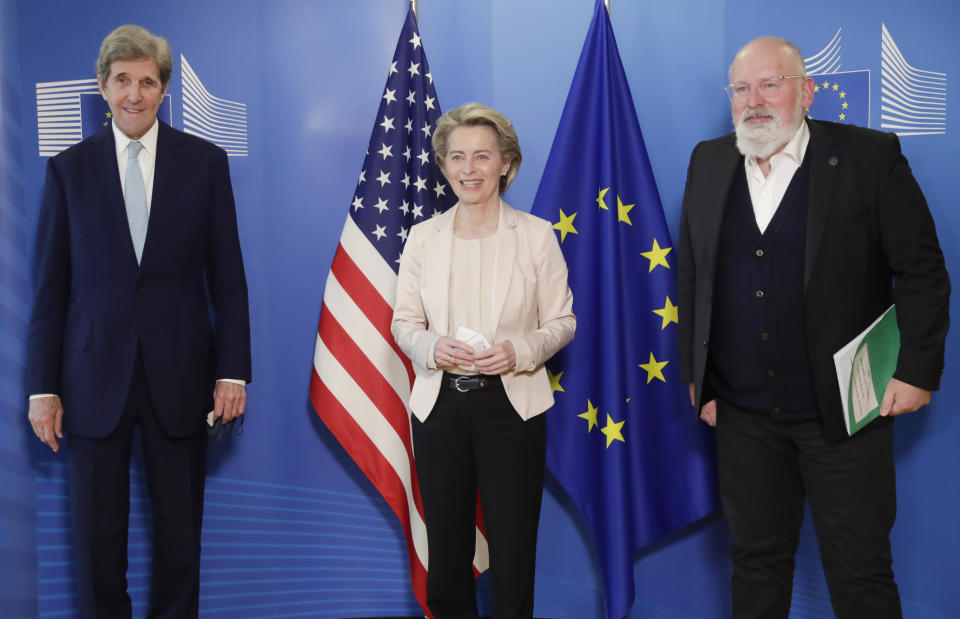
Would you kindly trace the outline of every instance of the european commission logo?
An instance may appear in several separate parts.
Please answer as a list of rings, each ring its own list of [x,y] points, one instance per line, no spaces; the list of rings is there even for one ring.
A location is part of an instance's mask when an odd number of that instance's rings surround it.
[[[185,57],[181,54],[181,70],[183,105],[183,131],[201,137],[221,147],[231,156],[248,156],[247,137],[247,109],[245,104],[235,101],[215,97],[209,93]]]
[[[59,82],[42,82],[36,84],[38,136],[39,156],[53,156],[106,126],[112,121],[108,105],[99,92],[96,79],[85,79]],[[171,97],[167,93],[159,108],[157,116],[169,124],[172,120],[171,105]]]
[[[882,23],[881,60],[881,128],[894,131],[899,135],[926,135],[946,133],[946,98],[947,76],[943,73],[915,68],[907,62],[886,26]]]
[[[97,80],[93,78],[65,81],[36,83],[38,142],[38,153],[41,158],[53,156],[109,125],[111,121],[111,113],[97,86]],[[185,57],[181,55],[182,102],[184,131],[205,139],[221,147],[231,156],[248,156],[246,104],[215,97],[209,93]],[[168,90],[158,110],[158,118],[173,126],[172,97]]]
[[[894,132],[901,136],[941,134],[946,133],[946,74],[916,68],[910,65],[894,41],[885,24],[881,24],[881,129]],[[809,118],[869,127],[871,116],[871,70],[842,70],[842,27],[819,53],[804,59],[807,73],[815,82],[814,100],[807,113]]]
[[[804,59],[807,74],[814,80],[814,100],[807,113],[809,118],[851,124],[868,127],[870,123],[870,70],[841,71],[842,65],[842,29],[838,29],[831,42],[815,55]]]

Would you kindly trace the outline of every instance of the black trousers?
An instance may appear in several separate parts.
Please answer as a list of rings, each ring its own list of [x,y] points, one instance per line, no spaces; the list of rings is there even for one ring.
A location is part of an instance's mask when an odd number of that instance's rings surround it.
[[[475,619],[478,615],[472,566],[474,556],[476,499],[479,490],[489,550],[493,605],[492,617],[498,619],[533,617],[536,546],[545,467],[545,418],[541,414],[524,422],[510,404],[499,378],[493,377],[492,385],[485,389],[463,393],[443,387],[434,408],[424,423],[413,417],[412,430],[417,471],[425,515],[429,549],[427,589],[427,604],[436,619]]]
[[[70,510],[73,529],[79,616],[86,618],[130,618],[132,611],[126,577],[130,490],[130,457],[134,428],[139,425],[153,516],[153,556],[150,601],[147,616],[153,618],[185,618],[198,616],[200,541],[207,437],[202,433],[184,438],[169,438],[159,426],[147,389],[143,367],[138,355],[128,398],[121,421],[111,434],[101,440],[70,435],[67,449],[70,487]]]
[[[732,602],[734,619],[787,619],[790,610],[795,556],[805,497],[809,502],[833,609],[838,619],[898,619],[902,616],[898,590],[893,577],[889,535],[895,520],[896,502],[892,424],[884,420],[848,440],[833,444],[826,441],[819,421],[781,422],[766,416],[743,411],[719,401],[716,431],[721,502],[732,540]]]

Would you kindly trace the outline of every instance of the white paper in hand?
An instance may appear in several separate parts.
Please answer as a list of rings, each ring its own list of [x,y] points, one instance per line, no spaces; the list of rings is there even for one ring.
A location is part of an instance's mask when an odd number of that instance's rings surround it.
[[[864,345],[857,353],[854,359],[851,381],[854,417],[855,421],[859,423],[872,411],[877,408],[879,404],[874,386],[873,375],[869,355],[869,345]]]
[[[469,345],[474,349],[474,352],[479,352],[490,348],[490,344],[483,334],[468,328],[461,325],[462,326],[458,326],[454,338]],[[460,365],[461,369],[472,371],[476,369],[475,365],[468,366]]]

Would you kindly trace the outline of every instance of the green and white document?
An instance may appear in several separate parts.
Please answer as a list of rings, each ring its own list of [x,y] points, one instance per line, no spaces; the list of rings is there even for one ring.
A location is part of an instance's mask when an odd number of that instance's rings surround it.
[[[896,369],[900,346],[900,337],[895,308],[892,304],[877,320],[850,342],[834,354],[834,358],[843,406],[844,418],[847,431],[851,436],[879,416],[882,399],[886,388]]]

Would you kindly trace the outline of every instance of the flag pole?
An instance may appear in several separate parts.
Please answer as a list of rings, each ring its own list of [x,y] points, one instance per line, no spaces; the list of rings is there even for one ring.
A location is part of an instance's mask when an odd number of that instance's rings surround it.
[[[610,0],[604,0],[604,4],[606,9],[608,13],[609,16],[610,12]],[[416,0],[411,0],[411,2],[414,2]]]
[[[409,0],[410,9],[413,14],[415,21],[418,21],[418,5],[417,0]]]

